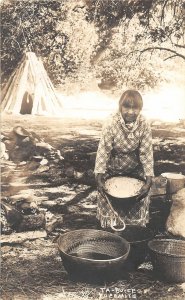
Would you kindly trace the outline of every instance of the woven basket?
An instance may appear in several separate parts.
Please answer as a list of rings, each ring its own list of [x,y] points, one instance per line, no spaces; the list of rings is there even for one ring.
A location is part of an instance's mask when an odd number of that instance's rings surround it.
[[[138,202],[137,198],[139,194],[136,194],[132,196],[122,197],[120,197],[118,192],[117,191],[117,196],[113,196],[114,192],[113,194],[114,187],[116,184],[116,179],[118,180],[122,179],[123,181],[123,187],[125,183],[124,178],[125,180],[125,176],[114,176],[116,177],[108,178],[106,183],[105,184],[111,179],[114,179],[115,181],[109,188],[110,191],[109,192],[105,191],[105,193],[110,201],[113,208],[117,211],[122,210],[126,211],[130,209]],[[144,180],[142,179],[143,180],[133,177],[127,177],[129,181],[129,178],[134,179],[139,182],[139,181],[144,184]],[[141,197],[143,198],[148,194],[146,193]]]
[[[127,261],[127,262],[132,270],[132,268],[136,269],[141,263],[143,263],[149,251],[148,246],[148,242],[154,238],[154,232],[148,228],[135,225],[127,225],[125,230],[120,233],[119,235],[125,239],[130,243],[130,252]]]
[[[151,258],[154,269],[154,271],[159,278],[165,281],[170,282],[185,282],[185,241],[183,240],[167,239],[155,239],[151,241],[149,241],[148,245],[150,250]]]
[[[58,240],[58,244],[59,252],[63,262],[64,267],[72,279],[80,281],[95,281],[114,280],[121,271],[122,273],[122,268],[127,257],[129,253],[130,247],[129,243],[124,239],[112,233],[106,232],[101,230],[81,229],[82,230],[77,230],[66,233],[60,236]]]

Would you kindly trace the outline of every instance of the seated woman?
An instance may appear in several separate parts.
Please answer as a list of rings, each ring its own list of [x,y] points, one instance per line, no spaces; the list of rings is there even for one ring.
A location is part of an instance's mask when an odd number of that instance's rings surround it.
[[[111,227],[112,221],[114,218],[114,226],[120,226],[120,220],[124,220],[125,224],[145,226],[149,220],[149,196],[146,196],[149,192],[152,183],[153,171],[153,154],[151,128],[145,118],[140,114],[143,106],[143,101],[139,92],[134,90],[127,90],[122,95],[119,102],[119,110],[115,114],[111,116],[103,127],[102,134],[97,153],[95,167],[95,174],[98,190],[98,199],[97,216],[103,228]],[[103,192],[105,188],[104,184],[106,179],[111,176],[115,176],[117,175],[127,176],[145,179],[145,183],[141,189],[137,201],[129,211],[125,211],[115,212],[113,208],[109,205],[108,201]],[[146,198],[142,198],[145,194]]]

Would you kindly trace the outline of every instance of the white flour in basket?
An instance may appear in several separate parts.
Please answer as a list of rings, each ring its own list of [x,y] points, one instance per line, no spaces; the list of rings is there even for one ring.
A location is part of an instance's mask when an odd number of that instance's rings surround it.
[[[106,181],[105,186],[106,190],[111,196],[119,198],[124,198],[131,197],[137,195],[144,183],[141,181],[137,179],[128,177],[112,177]]]

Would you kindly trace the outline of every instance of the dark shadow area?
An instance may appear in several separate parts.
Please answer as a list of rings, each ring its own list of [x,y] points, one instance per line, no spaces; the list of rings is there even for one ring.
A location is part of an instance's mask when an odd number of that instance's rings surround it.
[[[23,98],[21,106],[20,114],[31,114],[33,106],[33,99],[31,95],[26,91],[23,96]]]

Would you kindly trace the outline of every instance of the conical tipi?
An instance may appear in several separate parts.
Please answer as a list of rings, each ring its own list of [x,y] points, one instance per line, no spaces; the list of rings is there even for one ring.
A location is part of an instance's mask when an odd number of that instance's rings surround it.
[[[24,56],[22,60],[19,65],[15,71],[10,77],[7,83],[2,91],[2,99],[1,106],[2,110],[15,114],[22,114],[45,115],[59,115],[61,111],[62,106],[56,94],[52,83],[48,76],[46,71],[41,60],[32,52],[27,52]]]

